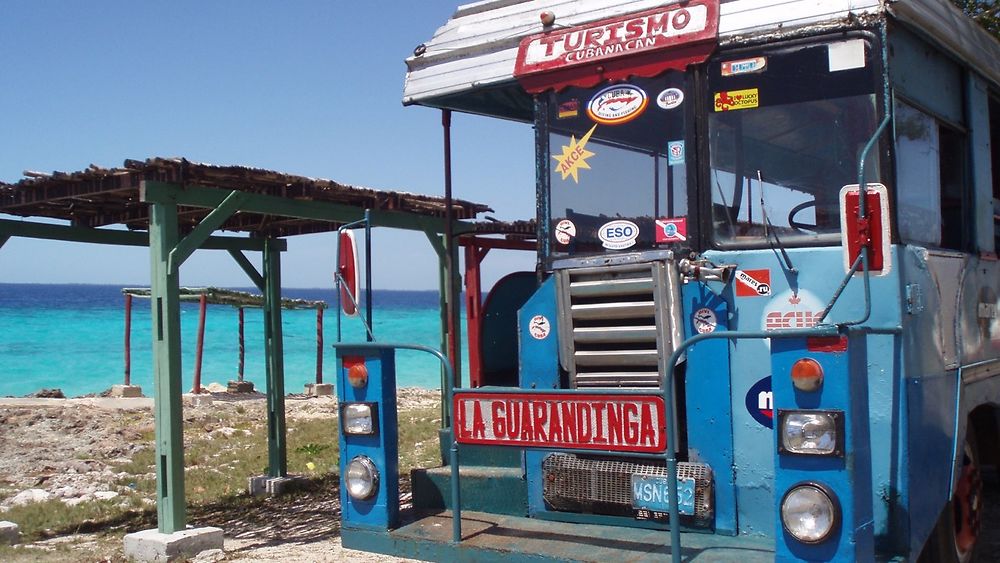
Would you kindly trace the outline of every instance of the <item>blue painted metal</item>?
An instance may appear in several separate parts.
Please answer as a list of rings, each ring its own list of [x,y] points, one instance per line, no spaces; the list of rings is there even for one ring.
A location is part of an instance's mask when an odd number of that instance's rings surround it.
[[[525,303],[518,313],[518,332],[520,344],[519,375],[521,389],[556,389],[560,388],[558,349],[558,325],[559,321],[556,305],[555,278],[550,276]],[[529,334],[528,329],[530,320],[537,315],[543,315],[551,325],[549,335],[543,339],[536,339]]]
[[[772,340],[773,398],[775,411],[805,409],[833,410],[842,412],[845,420],[844,456],[814,457],[777,452],[781,429],[776,428],[773,453],[776,459],[774,514],[778,535],[776,543],[776,560],[793,561],[865,561],[874,559],[874,536],[873,532],[871,454],[868,420],[867,351],[865,334],[856,331],[849,339],[847,352],[810,352],[804,339]],[[799,542],[783,530],[780,517],[780,504],[785,493],[795,485],[803,482],[821,483],[832,491],[840,508],[842,520],[830,538],[818,544],[810,545]],[[808,356],[820,364],[825,374],[823,387],[814,393],[795,390],[790,375],[793,362]]]
[[[364,455],[371,459],[378,469],[380,478],[378,490],[373,498],[365,500],[354,499],[348,494],[345,486],[341,487],[341,499],[343,526],[388,529],[396,526],[398,518],[398,446],[396,397],[395,352],[393,348],[364,348],[348,345],[336,345],[338,365],[337,389],[340,405],[352,402],[374,402],[377,406],[377,434],[372,436],[346,435],[340,431],[340,475],[345,477],[347,465],[355,456]],[[343,361],[345,357],[363,357],[368,373],[368,384],[360,389],[350,385]]]

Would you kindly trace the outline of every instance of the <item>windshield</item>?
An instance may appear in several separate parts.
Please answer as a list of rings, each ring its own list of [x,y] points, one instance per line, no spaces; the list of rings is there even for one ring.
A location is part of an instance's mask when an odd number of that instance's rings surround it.
[[[688,236],[687,174],[684,125],[688,107],[683,73],[669,72],[653,79],[635,78],[627,82],[588,88],[571,88],[549,95],[551,230],[553,255],[590,254],[651,249],[685,243]]]
[[[860,38],[836,42],[767,49],[719,58],[709,64],[709,116],[710,184],[715,242],[722,246],[768,244],[768,237],[780,237],[781,243],[839,242],[839,192],[843,186],[857,183],[858,158],[878,124],[873,90],[875,82],[870,44]],[[866,165],[866,181],[878,181],[877,150],[872,150]]]

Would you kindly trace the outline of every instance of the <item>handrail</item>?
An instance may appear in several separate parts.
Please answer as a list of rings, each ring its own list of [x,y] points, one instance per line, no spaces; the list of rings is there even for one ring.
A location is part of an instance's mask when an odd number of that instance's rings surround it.
[[[454,385],[453,371],[449,361],[443,353],[433,348],[423,345],[399,343],[379,343],[375,342],[355,343],[338,343],[333,345],[334,348],[348,348],[366,350],[405,349],[430,353],[439,359],[443,365],[445,374],[443,390],[446,395],[446,400],[449,405],[453,402]],[[451,444],[450,452],[452,509],[453,530],[453,542],[458,544],[461,540],[461,513],[458,456],[458,449],[453,425],[449,423],[449,440]]]

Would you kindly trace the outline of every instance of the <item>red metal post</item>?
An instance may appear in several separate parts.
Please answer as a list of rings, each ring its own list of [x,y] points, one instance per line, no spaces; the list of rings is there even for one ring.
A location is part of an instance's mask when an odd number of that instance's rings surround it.
[[[482,304],[481,287],[480,264],[488,252],[489,248],[479,248],[474,238],[465,244],[465,286],[469,358],[470,380],[470,387],[477,388],[482,386],[482,360],[480,344]]]
[[[125,317],[124,340],[124,385],[128,386],[131,385],[130,379],[131,367],[130,339],[131,327],[132,295],[126,293],[125,300]]]
[[[238,377],[238,381],[242,382],[244,379],[244,360],[245,354],[244,331],[244,307],[238,307],[238,327],[239,349]]]
[[[205,322],[207,303],[207,295],[201,294],[199,302],[199,322],[196,351],[193,394],[201,394],[201,374],[203,351]]]
[[[317,345],[316,368],[316,383],[319,384],[323,383],[322,368],[323,370],[323,318],[324,310],[322,306],[317,306]]]

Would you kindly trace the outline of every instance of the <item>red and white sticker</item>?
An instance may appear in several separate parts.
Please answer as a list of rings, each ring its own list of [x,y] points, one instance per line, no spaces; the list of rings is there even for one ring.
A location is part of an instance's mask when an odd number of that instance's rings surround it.
[[[568,244],[575,237],[577,232],[575,224],[570,219],[563,219],[556,224],[555,229],[555,237],[558,243],[564,245]]]
[[[687,240],[686,217],[679,218],[665,218],[656,220],[656,243],[682,242]]]
[[[797,293],[789,289],[775,296],[769,301],[764,310],[763,330],[776,330],[810,328],[816,325],[818,320],[825,305],[819,298],[807,290],[799,289]]]
[[[529,321],[528,332],[534,339],[541,340],[547,338],[550,333],[551,329],[550,323],[546,317],[542,315],[536,315]]]
[[[712,309],[706,308],[696,310],[693,316],[693,324],[696,331],[700,334],[705,334],[714,332],[716,330],[718,323],[716,314]]]
[[[757,269],[753,270],[736,270],[736,296],[741,297],[745,297],[768,296],[772,294],[771,290],[770,271],[767,269]]]

